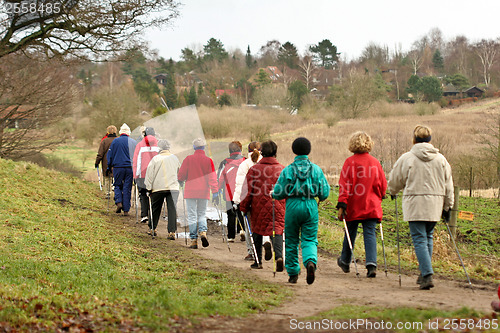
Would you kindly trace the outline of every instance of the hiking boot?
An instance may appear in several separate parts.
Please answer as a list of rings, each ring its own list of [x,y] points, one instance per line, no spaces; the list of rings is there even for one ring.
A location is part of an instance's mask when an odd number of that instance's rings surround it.
[[[416,282],[416,284],[420,285],[422,283],[423,279],[422,275],[420,274],[417,279]]]
[[[376,276],[376,266],[372,265],[368,265],[367,267],[366,265],[367,271],[367,278],[375,278]]]
[[[434,286],[432,278],[432,274],[428,274],[422,278],[422,281],[420,285],[420,289],[423,290],[428,290],[434,287]]]
[[[234,241],[234,238],[229,238],[228,237],[227,242],[232,243],[234,243],[235,239]]]
[[[198,248],[197,241],[196,239],[195,239],[191,241],[191,245],[188,247],[192,249],[196,249]]]
[[[148,217],[142,217],[141,219],[141,223],[147,223],[148,221]]]
[[[349,273],[350,271],[350,269],[349,265],[344,263],[340,258],[340,257],[337,259],[337,263],[340,268],[341,268],[344,273]]]
[[[240,232],[240,241],[242,242],[246,240],[245,233],[242,229]]]
[[[167,238],[169,240],[174,240],[176,239],[175,234],[174,232],[169,232]]]
[[[255,261],[250,267],[253,269],[263,269],[263,268],[262,264],[257,264]]]
[[[288,282],[294,284],[296,284],[298,280],[298,275],[292,275],[288,277],[290,278],[289,279]]]
[[[206,232],[200,232],[200,236],[203,248],[204,247],[208,247],[209,245],[209,243],[207,237]]]
[[[115,212],[118,214],[119,213],[122,211],[123,206],[121,202],[120,202],[116,204],[117,207]]]
[[[255,260],[252,254],[248,254],[244,259],[244,260],[251,261],[255,261]]]
[[[309,284],[309,285],[313,283],[315,279],[315,274],[316,266],[312,261],[308,261],[307,265],[306,266],[307,273],[306,280],[307,284]]]
[[[268,261],[272,259],[272,250],[271,246],[272,246],[270,242],[265,242],[263,245],[265,252],[264,257],[266,261]]]
[[[276,261],[276,271],[279,272],[283,272],[284,268],[284,265],[283,258],[278,258]]]

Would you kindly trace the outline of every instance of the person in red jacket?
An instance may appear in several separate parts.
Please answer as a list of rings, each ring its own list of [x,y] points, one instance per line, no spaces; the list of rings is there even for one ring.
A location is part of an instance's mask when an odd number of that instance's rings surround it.
[[[194,153],[186,157],[182,163],[177,176],[180,183],[185,183],[184,192],[184,199],[186,200],[187,218],[189,227],[191,243],[190,248],[197,249],[197,239],[199,233],[203,247],[209,246],[207,235],[207,227],[206,212],[208,201],[210,198],[210,190],[213,194],[213,198],[217,198],[218,194],[218,187],[214,164],[212,159],[205,154],[206,141],[201,138],[196,138],[193,142]]]
[[[339,181],[338,218],[341,220],[345,218],[353,248],[359,223],[362,223],[366,258],[367,277],[372,278],[376,277],[377,256],[375,225],[381,222],[383,214],[381,202],[386,193],[387,185],[386,177],[378,160],[369,154],[373,147],[374,143],[369,135],[364,132],[354,132],[349,141],[349,149],[354,155],[346,159],[341,172]],[[344,272],[348,273],[352,255],[347,238],[345,235],[341,255],[336,262]]]
[[[155,136],[155,130],[151,127],[146,127],[142,133],[144,137],[137,145],[134,152],[133,163],[133,176],[138,188],[141,208],[141,222],[144,223],[148,222],[149,210],[149,200],[147,196],[147,190],[145,184],[145,177],[148,166],[153,157],[159,154],[160,150],[158,146],[158,142]]]
[[[240,209],[244,214],[251,213],[251,228],[258,259],[251,266],[251,268],[262,269],[262,246],[263,236],[273,236],[273,221],[274,223],[275,237],[271,237],[272,244],[275,251],[276,269],[279,272],[283,271],[284,266],[282,253],[283,245],[283,232],[285,221],[285,206],[286,200],[275,200],[271,198],[270,194],[284,166],[276,160],[277,146],[275,142],[271,141],[262,142],[261,149],[261,153],[263,157],[260,161],[250,168],[246,176],[245,186],[247,190],[247,194],[240,204]]]
[[[233,208],[233,196],[235,191],[236,181],[236,177],[240,164],[246,159],[242,155],[242,144],[238,141],[232,141],[228,147],[230,156],[222,161],[219,166],[218,173],[219,194],[222,190],[224,194],[224,199],[226,202],[226,211],[228,220],[227,229],[227,237],[229,242],[234,242],[236,232],[240,233],[240,238],[243,242],[245,238],[244,230],[241,230],[240,223],[236,222],[237,214],[240,221],[244,221],[240,211]],[[214,204],[218,205],[218,197],[214,203]]]

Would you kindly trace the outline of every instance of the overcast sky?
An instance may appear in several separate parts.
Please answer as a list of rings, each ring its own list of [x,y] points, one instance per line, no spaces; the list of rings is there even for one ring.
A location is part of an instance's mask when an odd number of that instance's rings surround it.
[[[425,35],[433,28],[440,28],[446,41],[463,34],[472,42],[483,38],[494,39],[500,37],[500,0],[469,1],[465,0],[422,0],[412,1],[390,0],[352,0],[348,1],[322,0],[180,0],[183,4],[180,9],[180,16],[172,22],[171,26],[162,29],[150,30],[146,35],[152,49],[156,49],[161,57],[180,60],[181,50],[186,47],[197,50],[201,49],[211,37],[220,41],[228,52],[238,48],[245,52],[249,44],[252,55],[256,55],[261,47],[268,41],[276,39],[283,44],[288,41],[296,46],[301,56],[310,44],[316,44],[324,39],[329,39],[347,60],[359,57],[363,49],[372,41],[381,46],[386,45],[393,51],[398,44],[406,51],[410,48],[413,42]]]

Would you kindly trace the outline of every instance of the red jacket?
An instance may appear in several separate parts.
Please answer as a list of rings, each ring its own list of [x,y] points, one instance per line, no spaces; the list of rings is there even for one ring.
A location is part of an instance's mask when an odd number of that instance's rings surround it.
[[[218,187],[214,164],[212,159],[205,154],[204,150],[195,150],[194,154],[187,156],[182,163],[178,173],[178,180],[181,182],[185,182],[184,198],[189,199],[210,199],[210,191],[215,194],[218,190]]]
[[[147,135],[138,143],[135,149],[133,159],[133,178],[145,178],[146,171],[149,164],[153,157],[157,155],[160,151],[157,140],[154,136]]]
[[[240,204],[240,210],[245,213],[251,212],[251,224],[252,232],[265,236],[272,236],[273,226],[273,206],[272,199],[269,194],[277,180],[281,172],[285,168],[273,157],[263,157],[260,161],[249,169],[244,186],[248,189],[248,194]],[[284,225],[285,207],[286,200],[274,200],[274,215],[275,233],[279,235],[283,234]]]
[[[346,205],[346,221],[352,221],[370,219],[376,219],[381,220],[383,215],[381,203],[387,189],[387,183],[385,175],[379,161],[368,153],[355,154],[346,159],[341,172],[339,182],[339,197],[338,202]]]
[[[230,157],[225,159],[224,167],[220,174],[218,181],[219,187],[219,191],[223,190],[225,194],[225,201],[232,201],[235,189],[236,183],[236,177],[239,166],[245,159],[241,154],[241,152],[233,152]]]

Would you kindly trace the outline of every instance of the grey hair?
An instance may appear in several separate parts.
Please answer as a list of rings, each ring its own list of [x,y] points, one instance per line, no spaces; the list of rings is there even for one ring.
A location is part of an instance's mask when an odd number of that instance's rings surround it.
[[[158,147],[162,150],[169,150],[171,146],[168,140],[164,139],[162,139],[158,141]]]

